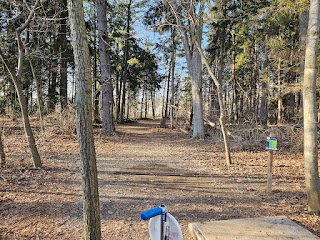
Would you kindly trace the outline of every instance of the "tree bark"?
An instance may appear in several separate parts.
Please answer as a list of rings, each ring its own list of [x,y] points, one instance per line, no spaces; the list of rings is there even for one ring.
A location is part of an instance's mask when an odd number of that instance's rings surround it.
[[[122,122],[124,121],[125,108],[126,98],[126,88],[128,77],[128,70],[129,50],[129,44],[130,30],[131,12],[131,8],[132,0],[129,0],[127,11],[127,18],[126,35],[124,51],[124,57],[123,64],[122,69],[123,67],[123,72],[122,79],[123,77],[122,86],[122,92],[121,99],[120,112],[119,121]]]
[[[226,28],[225,26],[221,28],[219,36],[220,49],[219,50],[219,56],[217,70],[217,79],[221,86],[222,84],[222,79],[224,67],[224,62],[225,46],[225,42]],[[219,10],[219,16],[221,19],[225,19],[225,13],[226,9],[225,6],[223,2],[220,2]]]
[[[319,181],[318,158],[317,128],[317,118],[316,95],[317,62],[319,30],[320,5],[319,0],[311,0],[310,5],[308,29],[306,49],[303,88],[303,99],[304,121],[304,157],[305,177],[309,211],[319,214],[320,206],[320,185]]]
[[[25,54],[29,62],[30,67],[33,78],[34,81],[36,85],[37,99],[38,110],[40,123],[41,131],[43,134],[45,131],[45,130],[43,118],[44,111],[43,106],[43,98],[41,82],[38,78],[32,61],[29,50],[29,47],[25,47]],[[26,44],[27,46],[30,42],[30,33],[31,32],[27,31],[26,36]],[[32,103],[31,106],[33,105]]]
[[[267,126],[268,117],[267,110],[267,105],[268,87],[267,83],[268,81],[268,76],[267,72],[268,60],[267,47],[265,44],[264,48],[264,52],[265,58],[262,63],[263,77],[261,81],[261,92],[260,111],[260,123],[265,129]],[[266,36],[266,41],[264,42],[267,42],[267,38]]]
[[[2,137],[2,130],[0,133],[0,167],[4,167],[6,164],[5,154],[4,149]]]
[[[94,96],[93,101],[93,113],[94,123],[98,123],[97,124],[101,123],[100,112],[99,108],[100,100],[100,94],[101,92],[99,88],[99,81],[97,75],[97,70],[98,66],[97,61],[98,61],[97,56],[97,34],[95,30],[93,34],[94,38],[93,43],[94,47],[93,65],[93,74],[94,88],[93,92]],[[95,10],[94,15],[95,17],[96,15],[96,9]],[[97,21],[96,17],[93,18],[95,18],[95,22],[97,22]]]
[[[155,114],[155,90],[152,90],[151,94],[151,98],[152,110],[152,115],[154,121],[156,117]]]
[[[188,15],[189,19],[187,19],[190,25],[184,25],[182,20],[181,15],[178,11],[178,3],[174,0],[166,0],[175,16],[178,26],[179,31],[181,32],[183,45],[186,56],[187,65],[191,80],[192,91],[193,117],[193,131],[192,138],[204,139],[204,119],[203,114],[202,79],[202,63],[200,54],[199,49],[195,46],[196,42],[201,45],[202,36],[203,32],[203,10],[204,6],[202,1],[200,1],[199,6],[195,7],[193,2],[186,4],[186,11]]]
[[[144,99],[145,97],[144,104],[145,102],[144,107],[144,117],[146,120],[148,113],[148,92],[146,88],[146,85],[145,88],[145,95]]]
[[[200,54],[197,48],[194,48],[193,52],[192,57],[189,62],[189,66],[188,69],[189,69],[192,81],[192,93],[193,115],[193,133],[192,138],[196,139],[194,138],[204,139],[204,127],[203,112],[202,89],[202,63],[201,59]]]
[[[67,48],[67,19],[68,15],[67,8],[67,0],[62,0],[60,4],[61,4],[60,25],[59,29],[60,29],[59,35],[60,49],[61,54],[60,61],[60,100],[61,108],[64,109],[66,108],[68,103],[67,92],[67,84],[68,86],[67,77],[67,55],[68,57]]]
[[[235,122],[238,122],[239,118],[238,107],[238,90],[236,75],[235,68],[236,70],[236,52],[235,47],[236,49],[235,42],[235,34],[233,31],[235,30],[232,30],[231,35],[232,33],[232,81],[233,95],[233,99],[232,103],[233,107],[233,111],[232,112],[233,116],[232,120]]]
[[[281,58],[279,58],[278,61],[278,67],[277,71],[278,75],[277,86],[278,93],[277,94],[277,101],[278,105],[277,112],[277,125],[281,124],[282,122],[282,104],[281,87]]]
[[[258,40],[254,39],[254,46],[252,50],[253,57],[252,55],[253,63],[252,75],[251,84],[251,89],[252,97],[251,102],[252,100],[252,106],[251,113],[253,113],[252,120],[253,118],[256,123],[257,121],[258,111],[258,105],[257,103],[259,98],[259,94],[257,92],[257,85],[259,78],[259,73],[258,54],[258,46],[257,41]],[[254,34],[256,32],[255,28],[254,30]]]
[[[56,59],[52,59],[48,65],[49,65],[49,74],[50,72],[49,78],[48,91],[47,104],[48,112],[52,112],[56,110],[55,109],[57,102],[57,94],[56,90],[57,86],[57,70],[58,62]],[[54,46],[50,47],[51,51],[51,54],[54,55],[59,51],[58,40],[53,36],[54,37],[50,37],[50,41],[54,43],[51,44]]]
[[[168,71],[167,82],[166,94],[165,109],[164,114],[164,118],[167,118],[168,117],[168,113],[169,99],[170,86],[171,72],[171,67],[172,65],[170,60],[170,62]]]
[[[110,53],[109,41],[108,37],[107,26],[107,21],[106,16],[107,12],[106,7],[106,0],[96,0],[97,18],[98,27],[99,45],[100,67],[102,90],[102,133],[111,135],[114,134],[115,130],[113,112],[113,89],[111,76]]]
[[[36,74],[31,58],[28,55],[28,58],[30,66],[34,81],[35,81],[36,85],[37,98],[37,102],[39,114],[40,121],[41,131],[43,134],[45,132],[45,128],[43,118],[44,111],[43,106],[43,97],[41,83]]]
[[[123,67],[119,75],[118,71],[117,71],[116,94],[116,121],[119,122],[120,122],[121,103],[121,101],[122,86],[123,80]],[[116,54],[119,55],[119,45],[117,42],[116,47],[117,45],[117,50]]]
[[[304,75],[305,57],[306,39],[307,35],[308,25],[309,12],[308,11],[304,11],[299,14],[299,62],[300,60],[299,69],[299,76],[298,83],[302,84],[303,83]],[[296,111],[300,116],[302,107],[301,108],[302,102],[302,95],[301,91],[300,91],[295,94],[296,110]]]
[[[141,97],[140,112],[140,119],[144,118],[143,117],[143,105],[145,101],[145,93],[146,89],[145,88],[145,83],[143,86],[142,96]]]
[[[83,206],[84,228],[85,239],[89,240],[101,240],[101,235],[100,210],[99,203],[98,183],[95,148],[93,135],[92,118],[92,104],[91,100],[92,92],[92,84],[90,60],[87,36],[84,19],[83,0],[68,0],[68,7],[70,24],[75,66],[75,77],[77,81],[77,92],[75,101],[76,117],[77,133],[80,151],[83,198]]]
[[[305,56],[306,41],[308,26],[308,19],[309,13],[306,11],[304,11],[299,14],[299,52],[300,64],[299,66],[300,80],[302,84],[304,76]]]
[[[173,123],[174,113],[175,109],[173,108],[174,104],[174,100],[175,88],[174,86],[175,82],[175,57],[176,59],[175,53],[176,49],[175,44],[175,28],[176,27],[172,26],[171,33],[171,80],[171,88],[170,109],[170,127],[173,131],[174,127]]]

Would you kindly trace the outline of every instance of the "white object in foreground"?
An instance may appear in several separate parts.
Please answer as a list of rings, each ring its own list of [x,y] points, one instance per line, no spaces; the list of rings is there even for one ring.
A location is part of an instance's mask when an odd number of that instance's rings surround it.
[[[182,240],[182,232],[180,227],[176,219],[169,213],[167,213],[167,219],[165,223],[164,221],[164,232],[165,232],[164,236],[169,236],[163,240]],[[161,215],[159,215],[154,217],[149,220],[149,232],[151,240],[160,240],[161,222]]]

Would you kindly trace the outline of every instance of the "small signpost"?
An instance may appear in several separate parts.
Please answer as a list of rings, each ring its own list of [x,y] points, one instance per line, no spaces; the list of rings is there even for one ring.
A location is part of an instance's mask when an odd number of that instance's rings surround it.
[[[273,151],[278,150],[277,146],[278,142],[277,143],[277,138],[272,136],[268,136],[270,137],[267,137],[266,146],[266,150],[270,151],[269,152],[268,166],[267,181],[267,192],[270,193],[271,193],[272,189],[272,174],[273,156]]]

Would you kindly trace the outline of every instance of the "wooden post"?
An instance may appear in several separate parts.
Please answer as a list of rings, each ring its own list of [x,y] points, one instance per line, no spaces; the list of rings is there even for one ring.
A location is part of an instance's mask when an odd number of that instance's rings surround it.
[[[267,192],[270,193],[272,192],[272,173],[273,157],[273,151],[271,150],[269,151],[268,166],[267,181]]]
[[[271,131],[270,134],[271,135],[267,138],[266,149],[269,153],[268,154],[268,164],[267,181],[267,192],[270,193],[272,192],[272,175],[273,157],[273,153],[275,150],[279,150],[277,148],[277,139],[273,131]]]

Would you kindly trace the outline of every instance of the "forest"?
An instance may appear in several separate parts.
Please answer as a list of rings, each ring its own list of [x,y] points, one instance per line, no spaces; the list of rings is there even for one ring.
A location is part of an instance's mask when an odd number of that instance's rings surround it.
[[[170,204],[181,221],[184,239],[193,239],[187,234],[189,222],[278,215],[285,215],[320,237],[320,187],[318,157],[318,124],[320,120],[319,83],[318,76],[319,0],[293,0],[214,0],[185,1],[179,0],[0,0],[0,180],[0,239],[81,239],[147,239],[147,228],[142,221],[136,224],[138,212],[155,205]],[[273,136],[278,142],[277,149],[266,151],[266,139]],[[274,181],[266,191],[267,167]]]

